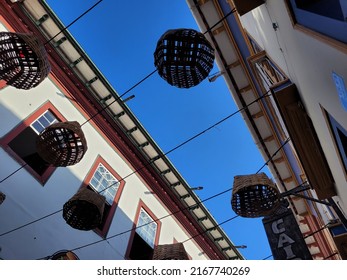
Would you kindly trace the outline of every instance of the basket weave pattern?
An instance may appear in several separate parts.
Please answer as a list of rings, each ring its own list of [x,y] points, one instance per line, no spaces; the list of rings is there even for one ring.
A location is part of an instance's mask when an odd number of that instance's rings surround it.
[[[31,34],[27,34],[6,32],[0,32],[0,79],[5,80],[7,84],[17,88],[26,90],[35,87],[39,84],[46,78],[50,71],[50,66],[45,48],[39,41],[37,37]]]
[[[187,252],[186,252],[183,244],[181,243],[176,243],[172,244],[168,244],[160,245],[155,246],[152,260],[188,260],[189,258]]]
[[[234,176],[234,182],[232,194],[232,202],[231,200],[232,208],[235,213],[243,217],[250,217],[250,218],[266,216],[274,212],[280,205],[280,201],[279,192],[277,188],[273,182],[267,177],[265,173],[259,173],[261,174],[245,175]]]
[[[181,88],[189,88],[198,84],[207,77],[213,67],[214,59],[214,50],[209,42],[203,34],[192,29],[176,29],[172,30],[169,30],[158,40],[156,49],[154,55],[155,63],[154,63],[158,71],[159,75],[171,85]]]
[[[72,227],[76,229],[88,231],[97,228],[101,224],[106,200],[104,196],[96,192],[83,187],[67,202],[63,205],[63,217],[67,223]]]
[[[71,122],[65,122],[55,123],[51,125],[44,130],[38,135],[36,143],[38,153],[42,159],[54,166],[66,166],[73,165],[79,162],[83,157],[87,149],[87,144],[84,135],[78,122],[75,121]]]

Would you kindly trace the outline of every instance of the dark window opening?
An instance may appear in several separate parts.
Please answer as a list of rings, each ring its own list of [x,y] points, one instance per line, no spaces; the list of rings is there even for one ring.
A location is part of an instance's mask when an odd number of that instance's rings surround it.
[[[299,9],[301,9],[323,16],[331,18],[342,21],[345,21],[345,19],[342,8],[340,2],[340,0],[296,0],[296,4]]]
[[[50,165],[40,157],[36,151],[36,142],[37,134],[31,127],[27,127],[7,144],[19,157],[23,159],[25,163],[29,165],[36,173],[42,176],[47,169],[48,169]]]
[[[100,226],[96,228],[98,230],[102,232],[105,225],[111,209],[111,205],[109,205],[106,201],[105,203],[104,210],[102,220]],[[96,190],[92,187],[88,185],[87,188],[91,190],[96,192]]]
[[[131,260],[151,260],[153,255],[153,249],[150,245],[149,246],[145,240],[143,240],[139,234],[135,232],[131,248],[130,252],[129,257]]]
[[[347,137],[338,127],[337,129],[337,133],[341,142],[342,150],[344,150],[340,152],[344,152],[344,157],[347,157]]]

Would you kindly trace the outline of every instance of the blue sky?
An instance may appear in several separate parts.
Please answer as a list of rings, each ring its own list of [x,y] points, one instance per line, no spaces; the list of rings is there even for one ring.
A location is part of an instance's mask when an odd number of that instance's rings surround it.
[[[199,29],[185,0],[160,0],[134,1],[104,0],[93,10],[70,27],[69,30],[111,84],[120,95],[146,76],[155,69],[153,55],[158,40],[168,29],[185,28]],[[181,89],[171,86],[156,73],[123,98],[134,94],[135,98],[126,103],[151,136],[165,153],[229,115],[238,110],[222,77],[211,83],[206,80],[191,89]],[[232,187],[234,175],[254,174],[265,162],[262,158],[240,114],[238,114],[224,122],[168,155],[168,157],[190,186],[204,186],[203,190],[197,191],[197,195],[203,200]],[[268,257],[271,253],[261,219],[250,219],[239,217],[221,226],[235,245],[247,245],[247,249],[239,249],[246,259],[259,260]],[[47,0],[48,4],[66,25],[72,21],[97,2],[97,0],[63,0],[59,1]],[[204,203],[219,224],[235,215],[230,204],[231,192],[208,201]],[[211,73],[218,72],[216,65]],[[268,170],[262,169],[269,175]]]

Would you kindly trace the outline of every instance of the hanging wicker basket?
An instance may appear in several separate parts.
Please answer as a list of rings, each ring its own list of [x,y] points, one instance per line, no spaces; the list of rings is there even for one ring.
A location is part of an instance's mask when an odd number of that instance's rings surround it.
[[[96,228],[100,225],[102,221],[105,203],[106,200],[104,196],[100,194],[85,187],[83,187],[67,202],[63,205],[63,217],[68,225],[76,229],[88,231]]]
[[[44,46],[34,34],[28,34],[5,32],[0,32],[0,80],[5,80],[7,84],[19,89],[27,90],[37,86],[46,78],[50,71],[50,66],[45,48]]]
[[[209,42],[203,34],[192,29],[176,29],[172,30],[169,30],[158,40],[156,49],[154,53],[154,63],[160,76],[170,84],[179,88],[189,88],[197,85],[207,77],[213,67],[214,59],[214,50]]]
[[[3,203],[6,198],[6,195],[4,193],[0,192],[0,205]]]
[[[63,250],[56,252],[51,256],[50,255],[49,260],[79,260],[78,256],[74,253],[71,251],[66,250]]]
[[[38,136],[36,142],[37,151],[41,158],[47,162],[54,166],[68,166],[73,165],[77,163],[82,159],[84,155],[87,150],[87,145],[85,137],[79,123],[75,121],[71,122],[63,122],[55,123],[51,125],[42,131]]]
[[[181,243],[175,243],[173,244],[169,244],[159,245],[155,246],[152,259],[155,260],[189,260],[188,254],[185,250],[184,245]]]
[[[273,213],[280,205],[280,197],[279,192],[275,184],[269,179],[265,173],[259,173],[261,174],[245,175],[235,176],[234,181],[232,194],[232,198],[231,202],[233,211],[240,216],[244,217],[253,218],[258,217],[267,216]]]

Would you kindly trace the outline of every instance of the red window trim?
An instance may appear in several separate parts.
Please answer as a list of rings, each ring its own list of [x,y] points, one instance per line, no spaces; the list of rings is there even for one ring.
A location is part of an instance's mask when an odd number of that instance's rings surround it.
[[[135,232],[140,213],[141,208],[145,210],[153,220],[157,223],[157,227],[156,236],[154,242],[154,246],[158,245],[161,229],[161,225],[162,225],[161,221],[157,218],[147,205],[140,199],[138,204],[135,216],[133,222],[134,220],[133,225],[126,252],[125,258],[128,259],[130,254],[133,241],[135,234]]]
[[[24,160],[15,153],[8,145],[9,141],[10,142],[17,136],[26,128],[29,126],[45,112],[49,110],[62,122],[66,121],[65,117],[64,117],[50,101],[48,101],[42,105],[21,122],[4,136],[0,140],[0,146],[12,157],[21,165],[24,165],[26,166],[24,168],[37,180],[43,185],[45,184],[53,173],[57,167],[51,166],[47,169],[41,176],[34,171],[30,166],[25,164]]]
[[[103,230],[97,229],[94,230],[97,234],[104,238],[107,234],[109,230],[111,224],[117,207],[121,196],[121,194],[124,188],[125,182],[122,178],[104,159],[99,155],[94,162],[92,166],[87,175],[83,181],[81,187],[86,187],[90,184],[89,183],[100,163],[106,167],[109,172],[118,180],[120,184],[117,191],[112,204],[105,223],[102,229]]]

